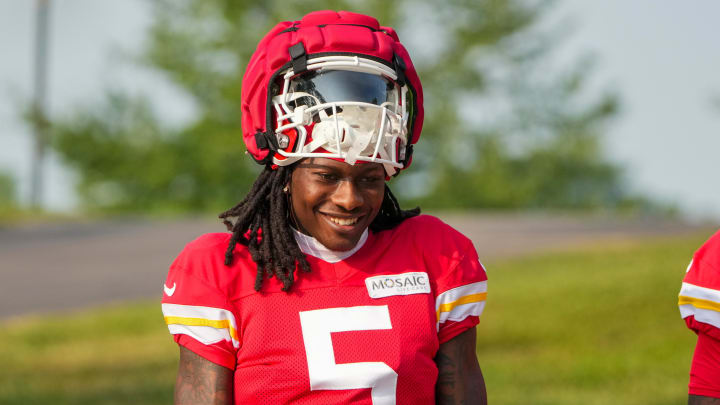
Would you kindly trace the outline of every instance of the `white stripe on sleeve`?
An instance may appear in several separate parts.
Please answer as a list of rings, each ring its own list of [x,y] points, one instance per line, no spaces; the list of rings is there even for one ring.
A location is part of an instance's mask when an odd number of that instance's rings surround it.
[[[436,301],[437,329],[440,325],[448,320],[460,322],[469,316],[480,316],[484,308],[487,291],[487,281],[482,281],[454,288],[438,295]]]
[[[162,310],[168,327],[171,334],[185,334],[205,344],[210,344],[218,342],[222,340],[231,341],[234,348],[240,348],[237,325],[234,315],[229,311],[224,309],[202,306],[198,306],[163,303]]]

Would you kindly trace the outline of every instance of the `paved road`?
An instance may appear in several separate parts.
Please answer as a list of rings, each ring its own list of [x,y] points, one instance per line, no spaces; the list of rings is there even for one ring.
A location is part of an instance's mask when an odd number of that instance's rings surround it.
[[[160,297],[168,265],[186,243],[203,233],[225,230],[222,225],[214,221],[202,219],[189,219],[180,221],[146,221],[132,220],[27,226],[18,228],[0,228],[0,319],[31,313],[71,309],[131,299]],[[697,232],[711,227],[670,221],[627,221],[604,218],[570,217],[530,215],[486,215],[468,216],[442,215],[441,217],[471,238],[484,262],[535,251],[614,240],[669,234]]]

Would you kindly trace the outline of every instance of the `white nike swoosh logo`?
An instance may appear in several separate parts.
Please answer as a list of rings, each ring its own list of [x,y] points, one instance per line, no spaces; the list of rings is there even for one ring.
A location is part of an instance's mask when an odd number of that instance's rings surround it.
[[[165,285],[163,285],[164,291],[167,296],[171,296],[174,294],[176,287],[176,283],[173,283],[173,284],[172,288],[170,288]]]

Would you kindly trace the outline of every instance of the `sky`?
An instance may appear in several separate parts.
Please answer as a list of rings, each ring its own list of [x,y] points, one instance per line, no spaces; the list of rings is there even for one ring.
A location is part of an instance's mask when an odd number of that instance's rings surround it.
[[[558,11],[575,18],[576,31],[568,47],[578,50],[592,50],[598,58],[597,76],[620,93],[624,110],[609,131],[607,138],[608,156],[626,168],[630,184],[635,190],[669,202],[677,202],[689,215],[697,217],[707,214],[720,218],[720,95],[720,45],[717,17],[720,13],[720,2],[709,0],[686,2],[642,0],[628,1],[583,1],[565,1]]]
[[[717,18],[720,13],[720,2],[713,0],[697,0],[690,3],[665,0],[603,1],[559,0],[549,16],[554,23],[567,25],[568,37],[556,50],[558,61],[571,61],[592,53],[596,62],[591,83],[599,89],[612,88],[621,98],[622,111],[607,129],[604,139],[607,157],[625,169],[626,180],[631,190],[661,201],[676,204],[690,218],[720,217],[720,46]],[[136,54],[141,47],[151,20],[146,2],[139,0],[51,0],[49,86],[49,107],[51,115],[67,113],[98,100],[104,89],[119,87],[149,94],[159,107],[161,115],[173,122],[181,122],[192,114],[192,103],[161,76],[133,67],[126,56]],[[19,118],[21,106],[32,98],[35,0],[0,0],[0,171],[9,171],[17,180],[21,201],[28,201],[30,179],[31,133]],[[45,165],[44,205],[50,210],[67,211],[76,206],[77,199],[73,190],[74,174],[51,155]]]

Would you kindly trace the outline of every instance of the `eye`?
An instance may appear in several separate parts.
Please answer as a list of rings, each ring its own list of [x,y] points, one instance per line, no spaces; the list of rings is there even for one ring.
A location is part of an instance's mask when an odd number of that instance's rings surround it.
[[[381,183],[385,180],[384,176],[376,175],[367,175],[369,176],[364,176],[359,179],[360,183],[369,186],[375,186],[379,184],[377,183]]]
[[[365,176],[367,177],[363,177],[361,180],[365,182],[377,182],[383,180],[384,180],[384,178],[379,176]]]
[[[323,172],[319,172],[314,174],[318,177],[319,177],[321,181],[327,182],[329,183],[338,181],[339,177],[336,175],[332,173]]]

